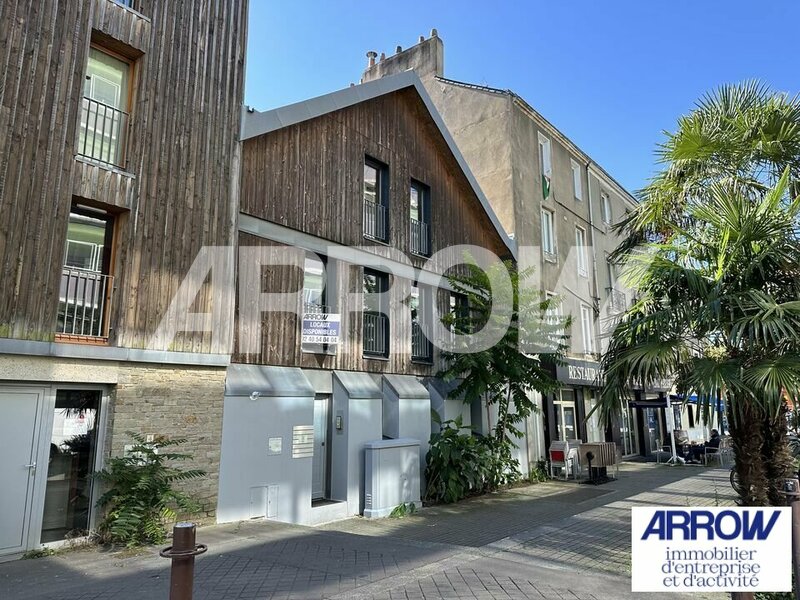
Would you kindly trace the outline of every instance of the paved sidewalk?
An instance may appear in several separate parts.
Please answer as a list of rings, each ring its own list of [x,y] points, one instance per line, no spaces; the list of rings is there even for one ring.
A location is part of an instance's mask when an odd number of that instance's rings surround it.
[[[636,597],[629,592],[630,507],[637,504],[694,505],[728,505],[734,500],[725,471],[646,464],[625,464],[619,480],[598,487],[554,482],[521,488],[452,505],[431,508],[404,519],[365,520],[351,519],[315,529],[261,521],[202,528],[197,535],[211,550],[196,562],[196,600],[281,599],[377,600],[454,598],[482,599],[611,599]],[[39,600],[155,600],[168,597],[168,561],[159,557],[153,548],[133,557],[89,549],[46,558],[0,564],[0,598]],[[658,598],[656,594],[639,594],[643,597]],[[680,595],[662,595],[672,600]]]

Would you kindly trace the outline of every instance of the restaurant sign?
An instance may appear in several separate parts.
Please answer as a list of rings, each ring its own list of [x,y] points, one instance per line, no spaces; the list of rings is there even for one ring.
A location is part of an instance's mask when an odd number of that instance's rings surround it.
[[[339,343],[341,321],[340,314],[320,313],[307,313],[303,315],[302,328],[302,344],[322,344],[335,345]]]
[[[593,387],[602,385],[600,379],[600,363],[592,361],[583,361],[571,359],[565,359],[565,364],[556,366],[556,377],[559,382],[575,385]]]

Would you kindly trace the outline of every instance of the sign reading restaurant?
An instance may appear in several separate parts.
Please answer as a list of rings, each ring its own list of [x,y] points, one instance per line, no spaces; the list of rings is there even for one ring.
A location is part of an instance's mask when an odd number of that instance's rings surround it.
[[[600,364],[593,361],[584,361],[566,358],[564,364],[556,366],[556,378],[561,382],[574,385],[593,387],[601,385],[600,376]]]
[[[302,328],[302,338],[301,342],[304,344],[322,344],[335,345],[339,343],[340,331],[340,314],[316,313],[307,313],[303,315]]]

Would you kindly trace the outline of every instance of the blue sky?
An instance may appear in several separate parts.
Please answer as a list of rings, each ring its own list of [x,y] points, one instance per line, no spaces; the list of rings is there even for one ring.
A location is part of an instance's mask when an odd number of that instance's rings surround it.
[[[261,111],[329,92],[357,82],[366,63],[366,50],[392,54],[397,44],[408,48],[435,26],[445,44],[445,77],[516,91],[630,190],[639,189],[656,168],[653,152],[665,129],[674,129],[677,118],[690,110],[697,97],[721,84],[757,77],[779,91],[800,92],[795,35],[790,31],[800,19],[800,3],[795,0],[559,0],[519,2],[485,1],[319,1],[251,0],[245,101]]]

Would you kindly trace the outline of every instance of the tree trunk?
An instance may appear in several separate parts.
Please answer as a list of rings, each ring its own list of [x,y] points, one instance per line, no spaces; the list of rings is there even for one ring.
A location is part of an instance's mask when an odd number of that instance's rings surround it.
[[[788,444],[787,433],[787,419],[788,407],[783,402],[777,414],[765,414],[762,424],[764,442],[762,447],[761,456],[765,468],[768,485],[767,492],[771,506],[786,506],[786,497],[783,493],[783,485],[786,478],[793,477],[795,473],[794,460]]]
[[[753,402],[749,400],[733,400],[729,395],[728,399],[730,428],[736,462],[736,468],[739,484],[739,496],[738,503],[742,506],[769,506],[769,496],[767,492],[768,480],[764,460],[762,453],[764,431],[762,425],[764,418],[763,411]]]

